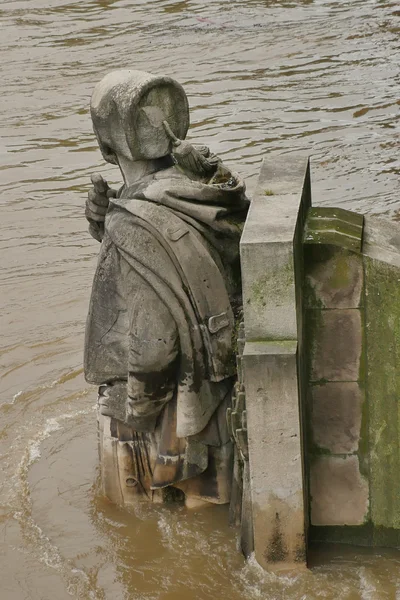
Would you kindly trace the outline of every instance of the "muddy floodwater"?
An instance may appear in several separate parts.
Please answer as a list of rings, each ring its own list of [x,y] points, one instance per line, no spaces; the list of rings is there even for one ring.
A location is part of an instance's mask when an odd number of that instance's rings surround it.
[[[110,69],[131,67],[174,76],[185,86],[191,102],[191,137],[207,144],[246,179],[251,194],[263,156],[303,151],[313,156],[314,204],[327,204],[394,217],[400,208],[400,128],[400,4],[376,0],[186,0],[0,0],[1,125],[2,137],[0,144],[1,235],[0,240],[0,600],[216,600],[359,600],[400,599],[400,554],[395,551],[370,551],[337,547],[312,549],[313,568],[306,573],[281,577],[261,572],[254,562],[246,563],[236,551],[234,532],[228,526],[225,506],[190,514],[182,508],[149,507],[130,513],[113,507],[99,495],[94,389],[83,382],[82,355],[84,325],[98,245],[87,233],[83,210],[91,172],[99,170],[115,185],[120,180],[118,171],[103,162],[92,132],[88,107],[92,86]]]

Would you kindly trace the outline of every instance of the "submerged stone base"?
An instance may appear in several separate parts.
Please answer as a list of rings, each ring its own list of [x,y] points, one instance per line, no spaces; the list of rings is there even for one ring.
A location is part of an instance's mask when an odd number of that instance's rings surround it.
[[[98,413],[99,448],[102,492],[112,502],[120,506],[136,505],[141,501],[145,502],[162,503],[167,500],[170,488],[168,488],[168,493],[163,490],[148,490],[149,486],[143,487],[139,481],[151,480],[151,473],[146,464],[142,462],[140,466],[141,470],[139,479],[134,457],[136,441],[132,439],[131,430],[116,420]]]

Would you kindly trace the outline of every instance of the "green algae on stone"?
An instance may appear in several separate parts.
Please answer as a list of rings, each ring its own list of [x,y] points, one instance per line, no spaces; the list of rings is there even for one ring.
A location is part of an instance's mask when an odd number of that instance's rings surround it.
[[[304,246],[305,262],[305,274],[303,288],[305,304],[309,308],[358,308],[362,303],[363,277],[363,267],[361,255],[349,250],[335,246],[322,244],[321,245],[307,244]]]
[[[269,296],[270,297],[279,298],[283,299],[287,297],[288,293],[293,294],[294,283],[293,264],[292,260],[290,258],[289,261],[285,264],[270,268],[263,276],[259,278],[252,284],[251,291],[251,299],[256,305],[264,307],[267,306]]]
[[[369,415],[369,405],[367,393],[367,349],[366,326],[366,319],[365,308],[361,308],[361,315],[362,337],[362,348],[360,360],[359,374],[358,378],[359,384],[363,391],[364,400],[362,404],[361,423],[359,443],[358,454],[361,474],[370,482],[370,446]],[[371,501],[370,503],[369,512],[371,509]],[[365,290],[363,296],[365,295]]]
[[[367,393],[369,413],[370,454],[371,519],[376,526],[400,528],[400,367],[400,269],[380,261],[365,257],[366,273],[366,332],[368,371]]]
[[[314,207],[309,209],[304,230],[304,235],[303,239],[304,243],[329,244],[355,251],[361,252],[363,231],[363,223],[364,217],[360,214],[337,208],[319,207]]]
[[[334,289],[342,289],[348,286],[350,282],[350,276],[349,257],[348,253],[341,251],[335,258],[334,269],[329,279],[330,286]]]

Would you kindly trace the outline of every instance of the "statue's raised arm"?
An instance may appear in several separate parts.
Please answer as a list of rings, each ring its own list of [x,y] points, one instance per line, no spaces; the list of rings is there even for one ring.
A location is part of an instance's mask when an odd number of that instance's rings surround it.
[[[225,503],[229,501],[232,461],[232,446],[225,419],[235,381],[235,324],[241,313],[241,285],[239,255],[239,241],[248,206],[244,183],[204,146],[191,145],[185,138],[189,127],[189,111],[187,97],[182,87],[172,79],[137,71],[124,70],[110,73],[94,89],[91,104],[93,126],[104,160],[120,167],[124,185],[116,194],[99,175],[94,177],[86,208],[91,234],[101,242],[98,263],[93,285],[85,339],[85,374],[87,381],[99,386],[99,412],[102,479],[106,496],[120,504],[132,503],[141,498],[159,501],[175,489],[184,492],[188,506],[200,502]]]

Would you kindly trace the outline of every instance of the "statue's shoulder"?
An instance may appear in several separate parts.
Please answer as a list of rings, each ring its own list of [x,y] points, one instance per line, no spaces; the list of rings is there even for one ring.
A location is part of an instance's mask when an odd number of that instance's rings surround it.
[[[159,203],[135,196],[131,198],[127,197],[118,199],[115,203],[116,208],[124,211],[126,223],[144,229],[153,234],[156,238],[164,240],[168,242],[175,242],[186,234],[190,232],[194,229],[180,214],[161,203]]]

